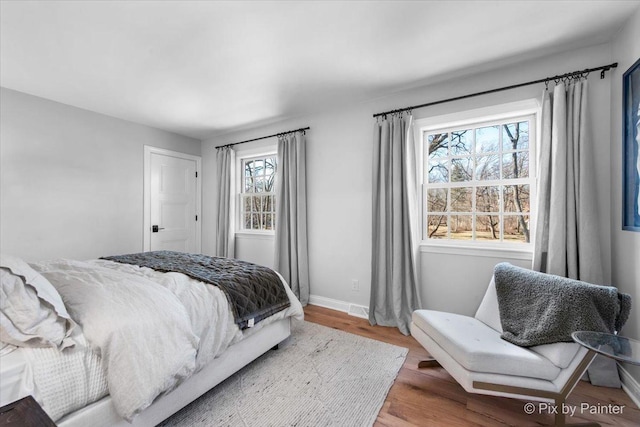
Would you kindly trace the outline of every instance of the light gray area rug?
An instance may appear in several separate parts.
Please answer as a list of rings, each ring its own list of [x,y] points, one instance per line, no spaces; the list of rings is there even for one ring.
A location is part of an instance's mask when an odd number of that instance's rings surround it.
[[[407,349],[336,330],[309,322],[293,321],[291,337],[281,344],[278,350],[268,352],[165,421],[161,426],[240,426],[244,427],[265,426],[372,426],[390,388],[394,381],[407,355]]]

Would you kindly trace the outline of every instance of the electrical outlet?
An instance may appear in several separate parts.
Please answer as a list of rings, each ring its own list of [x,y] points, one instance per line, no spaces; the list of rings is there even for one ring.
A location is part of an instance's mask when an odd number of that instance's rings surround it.
[[[359,291],[359,280],[355,279],[353,279],[352,282],[352,291],[357,292]]]

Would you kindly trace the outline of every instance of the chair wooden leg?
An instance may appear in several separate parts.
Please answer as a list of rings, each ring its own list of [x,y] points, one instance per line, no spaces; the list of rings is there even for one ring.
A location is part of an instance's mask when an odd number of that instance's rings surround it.
[[[441,367],[441,366],[438,361],[433,358],[423,360],[419,361],[418,366],[420,369],[424,368]]]

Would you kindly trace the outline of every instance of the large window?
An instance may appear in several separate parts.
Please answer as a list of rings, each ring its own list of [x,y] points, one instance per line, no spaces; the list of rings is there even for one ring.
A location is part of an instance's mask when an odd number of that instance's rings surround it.
[[[535,183],[532,166],[534,158],[535,132],[535,114],[496,120],[476,120],[454,126],[421,131],[424,156],[424,240],[472,243],[529,243],[531,239],[532,190]]]
[[[240,220],[240,229],[247,231],[273,231],[275,228],[275,187],[276,165],[276,154],[270,154],[257,157],[243,158],[240,162],[241,169]]]

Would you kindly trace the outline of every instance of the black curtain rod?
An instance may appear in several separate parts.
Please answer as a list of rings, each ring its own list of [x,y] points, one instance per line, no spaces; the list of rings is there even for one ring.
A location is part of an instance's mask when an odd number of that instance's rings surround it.
[[[552,77],[547,77],[542,79],[489,90],[451,98],[403,108],[388,111],[381,113],[374,114],[373,117],[385,116],[389,114],[392,114],[439,104],[463,99],[517,88],[534,84],[555,81],[557,82],[563,79],[588,74],[595,71],[601,71],[601,79],[605,77],[605,72],[617,67],[618,62],[607,65],[563,74]]]
[[[277,137],[283,135],[297,132],[301,131],[303,132],[310,129],[310,127],[304,127],[306,128],[302,128],[294,130],[282,132],[276,134],[260,137],[247,140],[234,143],[232,143],[217,147],[215,148],[221,148],[228,147],[236,145],[255,141],[269,138],[273,137]]]

